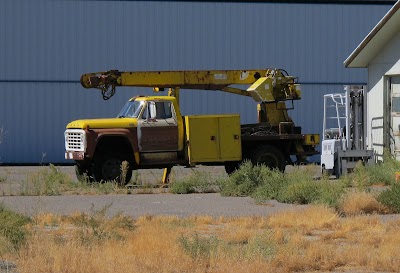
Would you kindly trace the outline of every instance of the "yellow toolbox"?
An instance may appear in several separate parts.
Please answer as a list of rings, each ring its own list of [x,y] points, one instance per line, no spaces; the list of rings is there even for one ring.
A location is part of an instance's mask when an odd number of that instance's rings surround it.
[[[204,162],[240,161],[242,156],[241,145],[241,139],[240,116],[237,114],[233,115],[201,115],[185,116],[185,125],[189,163],[192,164]]]

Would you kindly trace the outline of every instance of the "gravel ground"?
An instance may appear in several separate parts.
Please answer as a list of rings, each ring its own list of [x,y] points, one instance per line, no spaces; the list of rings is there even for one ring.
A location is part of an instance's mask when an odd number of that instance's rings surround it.
[[[251,216],[255,215],[264,216],[283,209],[291,209],[301,207],[296,205],[283,204],[275,201],[271,201],[266,205],[256,205],[252,199],[248,197],[221,197],[219,193],[209,194],[196,194],[180,195],[161,193],[163,194],[145,194],[123,195],[98,195],[94,196],[86,195],[56,196],[20,196],[0,197],[0,202],[12,209],[27,215],[33,215],[41,213],[69,214],[77,211],[88,212],[92,209],[98,210],[110,204],[109,214],[113,215],[120,212],[126,215],[132,216],[136,218],[142,215],[176,215],[182,217],[194,215],[227,216]]]
[[[264,205],[257,205],[250,197],[222,197],[219,193],[205,194],[197,194],[179,195],[166,193],[150,194],[102,195],[71,195],[49,196],[7,196],[10,191],[18,193],[22,183],[41,170],[49,167],[43,166],[38,167],[26,166],[1,166],[0,171],[0,193],[4,193],[0,197],[0,202],[12,209],[27,215],[33,215],[39,213],[69,214],[77,211],[88,212],[92,209],[97,210],[110,205],[109,214],[122,213],[135,217],[143,215],[175,215],[183,217],[194,215],[227,216],[251,216],[255,215],[264,216],[280,210],[298,208],[303,206],[284,204],[274,201]],[[191,169],[180,167],[173,167],[173,174],[176,179],[191,174],[194,170],[210,172],[214,178],[226,175],[223,167],[202,167]],[[139,170],[141,179],[146,183],[158,183],[162,176],[162,170]],[[70,166],[59,166],[59,170],[66,173],[75,180],[74,168]]]

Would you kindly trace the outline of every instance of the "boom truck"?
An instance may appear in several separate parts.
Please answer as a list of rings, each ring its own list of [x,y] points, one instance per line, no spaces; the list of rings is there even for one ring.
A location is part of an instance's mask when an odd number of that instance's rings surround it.
[[[112,180],[121,178],[121,163],[127,160],[129,168],[124,183],[129,183],[133,169],[164,168],[163,183],[167,183],[171,168],[176,165],[191,167],[198,165],[223,165],[228,173],[235,171],[243,160],[248,159],[254,164],[261,164],[284,171],[286,165],[306,162],[308,156],[318,154],[316,147],[319,143],[319,134],[302,134],[301,127],[296,126],[288,114],[288,110],[293,108],[293,101],[301,98],[300,87],[296,78],[279,69],[259,69],[252,70],[167,71],[124,72],[116,70],[94,73],[82,74],[80,81],[83,87],[100,89],[104,100],[108,100],[114,95],[117,86],[152,87],[156,93],[168,89],[168,96],[135,96],[128,101],[116,118],[77,120],[69,123],[65,132],[65,159],[75,160],[75,168],[78,179],[85,176],[93,181]],[[251,97],[258,103],[258,123],[241,125],[239,114],[209,115],[194,115],[182,116],[179,106],[179,93],[181,89],[213,90]],[[286,104],[287,100],[292,102],[290,109]]]

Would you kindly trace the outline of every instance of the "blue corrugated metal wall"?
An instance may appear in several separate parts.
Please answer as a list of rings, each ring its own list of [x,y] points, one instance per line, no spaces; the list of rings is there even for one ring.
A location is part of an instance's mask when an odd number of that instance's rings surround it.
[[[322,97],[324,93],[340,91],[345,83],[366,83],[366,71],[344,69],[342,62],[388,10],[391,6],[251,3],[219,3],[150,1],[45,1],[3,0],[0,9],[0,125],[7,133],[0,147],[0,162],[17,163],[64,162],[64,146],[63,133],[66,124],[73,119],[115,116],[128,97],[139,94],[151,94],[148,89],[120,89],[110,101],[104,102],[97,91],[83,89],[78,82],[80,74],[113,69],[126,70],[242,69],[273,67],[284,68],[292,75],[296,75],[303,84],[303,100],[296,103],[296,110],[292,111],[293,120],[302,125],[304,132],[320,132],[322,125]],[[183,114],[214,113],[241,113],[243,122],[256,122],[255,103],[250,99],[218,92],[182,91],[182,110]]]

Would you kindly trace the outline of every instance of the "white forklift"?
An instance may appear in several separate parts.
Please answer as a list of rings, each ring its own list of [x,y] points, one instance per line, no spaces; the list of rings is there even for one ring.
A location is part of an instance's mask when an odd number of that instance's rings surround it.
[[[321,159],[321,172],[330,175],[334,175],[338,178],[342,175],[352,171],[360,160],[363,164],[369,164],[374,162],[374,154],[373,150],[368,150],[366,143],[367,102],[366,86],[344,86],[345,93],[337,93],[324,95],[324,109],[323,132]]]

